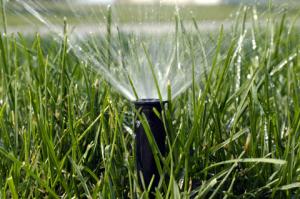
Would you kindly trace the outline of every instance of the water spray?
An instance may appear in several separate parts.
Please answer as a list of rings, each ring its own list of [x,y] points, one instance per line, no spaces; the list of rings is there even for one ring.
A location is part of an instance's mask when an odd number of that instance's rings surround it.
[[[149,187],[152,194],[159,185],[163,171],[161,158],[166,154],[166,131],[162,120],[164,105],[169,102],[163,100],[171,100],[185,91],[199,78],[204,70],[203,63],[208,66],[207,60],[215,46],[211,34],[203,35],[197,25],[184,27],[179,17],[178,7],[176,7],[176,21],[174,29],[173,15],[164,23],[157,21],[150,23],[137,17],[135,24],[125,24],[120,14],[119,21],[113,22],[113,7],[109,6],[103,10],[98,7],[77,5],[71,0],[56,1],[51,0],[51,6],[67,9],[70,16],[76,23],[70,25],[71,34],[68,38],[68,44],[78,58],[89,64],[120,93],[129,100],[134,102],[137,112],[134,126],[136,147],[136,168],[138,175],[138,184],[145,192]],[[31,0],[25,1],[17,0],[19,8],[14,10],[24,9],[38,20],[42,27],[47,27],[58,39],[62,39],[60,31],[61,17],[52,17],[52,10],[38,0]],[[156,16],[162,14],[146,7],[141,7],[142,16]],[[192,36],[193,30],[199,37],[194,40]],[[86,22],[94,22],[93,26],[89,26]],[[129,13],[135,10],[128,10]],[[135,101],[137,99],[144,99]]]
[[[135,130],[136,138],[135,136],[136,146],[136,163],[140,186],[143,187],[143,181],[146,188],[147,188],[151,185],[150,191],[153,192],[158,185],[160,178],[159,169],[156,161],[160,160],[155,158],[153,154],[153,148],[150,146],[154,144],[150,142],[154,140],[161,154],[164,155],[166,152],[165,142],[166,138],[166,134],[162,119],[161,119],[163,112],[164,106],[167,102],[165,101],[161,103],[159,100],[153,99],[147,99],[145,100],[139,100],[134,102],[135,106],[138,111],[135,124]],[[149,129],[146,129],[141,120],[143,118],[147,121],[149,125]],[[147,137],[147,133],[151,133],[153,139]]]

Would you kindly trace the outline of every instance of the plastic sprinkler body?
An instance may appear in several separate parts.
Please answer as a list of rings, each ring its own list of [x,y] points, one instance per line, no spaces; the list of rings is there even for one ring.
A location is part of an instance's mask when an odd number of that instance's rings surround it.
[[[158,185],[160,177],[156,164],[149,142],[144,128],[138,116],[136,116],[135,129],[136,138],[135,136],[136,146],[136,163],[139,179],[139,183],[142,188],[141,176],[142,177],[146,188],[150,185],[151,179],[154,178],[150,191],[153,192]],[[161,104],[159,100],[155,100],[149,99],[151,100],[141,100],[134,102],[135,106],[138,111],[140,116],[144,115],[149,125],[151,132],[156,143],[162,155],[165,155],[166,151],[165,141],[166,139],[166,134],[163,122],[157,115],[154,111],[154,107],[161,116],[162,116],[163,105],[168,102],[162,102]]]

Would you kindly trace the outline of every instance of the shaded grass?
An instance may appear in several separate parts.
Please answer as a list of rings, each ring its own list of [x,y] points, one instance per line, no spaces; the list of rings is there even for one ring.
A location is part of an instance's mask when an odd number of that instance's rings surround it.
[[[165,158],[160,155],[155,144],[151,145],[162,163],[160,170],[162,181],[155,194],[157,198],[242,198],[276,197],[283,198],[299,197],[300,165],[299,149],[300,117],[300,97],[299,32],[284,15],[278,16],[268,12],[269,25],[261,25],[252,13],[254,8],[241,9],[233,32],[227,33],[221,28],[217,45],[206,76],[194,82],[192,88],[168,104],[163,119],[166,128],[169,152]],[[141,193],[135,168],[133,122],[134,107],[112,90],[108,84],[85,63],[78,59],[71,51],[67,51],[67,34],[59,45],[51,39],[41,38],[37,35],[30,41],[21,35],[0,36],[1,66],[0,111],[0,197],[40,198],[44,197],[63,198],[124,198],[137,196],[147,198],[148,192]],[[204,56],[209,59],[205,52],[201,52],[201,34],[191,35],[186,32],[187,42],[193,56]],[[247,19],[251,21],[252,25],[248,30],[244,25]],[[145,128],[149,124],[142,119]],[[108,39],[113,42],[113,38]]]

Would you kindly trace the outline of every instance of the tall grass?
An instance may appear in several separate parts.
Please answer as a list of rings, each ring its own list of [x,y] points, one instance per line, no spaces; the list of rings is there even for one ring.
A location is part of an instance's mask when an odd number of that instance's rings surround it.
[[[169,103],[163,118],[167,134],[168,155],[164,157],[159,155],[161,166],[161,182],[154,193],[157,198],[266,198],[272,197],[285,198],[300,197],[300,158],[299,154],[300,112],[300,96],[299,33],[295,21],[286,18],[284,13],[276,16],[269,10],[267,26],[256,18],[256,7],[245,7],[240,10],[236,20],[236,25],[230,33],[221,28],[219,37],[209,71],[201,80],[194,82],[192,88],[174,100]],[[0,109],[0,198],[121,198],[147,198],[150,194],[139,186],[135,165],[133,122],[134,107],[110,88],[108,84],[85,63],[78,59],[68,48],[67,37],[59,44],[48,38],[41,38],[38,34],[32,39],[23,38],[22,34],[6,36],[1,34],[0,41],[1,62]],[[191,53],[204,49],[202,54],[207,60],[205,49],[201,45],[201,33],[188,36],[186,45],[190,45]],[[160,154],[154,144],[153,150]],[[147,127],[147,122],[143,120],[143,125]]]

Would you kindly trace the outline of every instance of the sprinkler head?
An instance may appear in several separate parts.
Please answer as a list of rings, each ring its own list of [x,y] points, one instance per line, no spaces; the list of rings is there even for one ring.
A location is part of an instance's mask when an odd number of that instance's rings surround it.
[[[136,144],[136,163],[139,179],[139,183],[142,188],[141,178],[142,176],[146,187],[147,189],[154,175],[154,180],[151,187],[151,192],[155,191],[155,187],[159,184],[160,177],[155,161],[145,130],[142,124],[136,115],[135,130],[136,138],[135,136]],[[158,147],[163,156],[166,152],[166,145],[165,147],[166,134],[163,122],[157,115],[153,110],[155,109],[162,115],[163,106],[168,102],[164,101],[162,102],[156,99],[145,99],[134,102],[135,106],[141,116],[144,114],[147,121],[150,127],[151,132]]]

